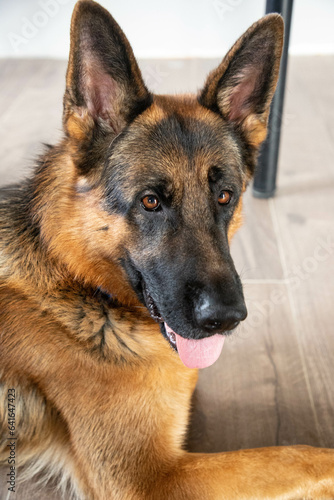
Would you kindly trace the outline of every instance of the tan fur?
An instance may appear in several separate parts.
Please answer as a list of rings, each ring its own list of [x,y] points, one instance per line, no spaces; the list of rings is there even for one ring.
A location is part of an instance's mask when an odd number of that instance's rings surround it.
[[[234,213],[233,218],[229,226],[228,232],[228,236],[229,242],[231,241],[234,235],[237,231],[242,225],[243,220],[242,207],[242,196],[236,208]]]

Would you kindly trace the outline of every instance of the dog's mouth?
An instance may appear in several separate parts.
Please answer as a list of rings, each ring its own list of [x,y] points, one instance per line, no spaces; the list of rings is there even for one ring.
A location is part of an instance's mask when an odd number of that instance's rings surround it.
[[[147,287],[144,281],[142,281],[142,288],[145,304],[152,318],[153,319],[159,323],[163,323],[164,321],[159,311],[159,310],[152,297],[149,293],[147,289]]]
[[[142,285],[143,295],[146,306],[152,318],[153,319],[160,324],[161,333],[169,343],[172,348],[179,354],[180,358],[184,365],[190,368],[204,368],[210,366],[217,360],[221,353],[225,337],[221,334],[216,334],[209,337],[198,339],[188,339],[183,337],[172,330],[164,320],[154,300],[148,291],[146,285],[143,280]]]

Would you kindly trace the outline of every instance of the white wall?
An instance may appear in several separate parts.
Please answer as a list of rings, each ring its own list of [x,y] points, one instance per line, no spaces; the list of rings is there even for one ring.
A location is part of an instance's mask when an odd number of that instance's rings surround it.
[[[221,57],[243,31],[254,21],[263,15],[265,7],[265,0],[103,0],[99,2],[112,13],[127,35],[138,57]],[[69,31],[70,19],[75,0],[0,0],[0,57],[44,57],[67,58],[69,43]],[[290,48],[290,53],[307,54],[334,53],[334,0],[295,0]]]

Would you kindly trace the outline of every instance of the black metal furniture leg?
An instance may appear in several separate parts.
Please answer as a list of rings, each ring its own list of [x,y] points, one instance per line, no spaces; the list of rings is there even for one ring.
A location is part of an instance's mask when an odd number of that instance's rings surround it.
[[[287,65],[290,30],[292,13],[293,0],[267,0],[266,5],[266,13],[275,12],[282,14],[285,24],[285,37],[280,69],[280,75],[275,95],[272,103],[268,127],[268,135],[260,150],[256,172],[253,185],[253,196],[260,198],[268,198],[274,195],[276,187],[276,179],[280,139],[281,126],[285,86]]]

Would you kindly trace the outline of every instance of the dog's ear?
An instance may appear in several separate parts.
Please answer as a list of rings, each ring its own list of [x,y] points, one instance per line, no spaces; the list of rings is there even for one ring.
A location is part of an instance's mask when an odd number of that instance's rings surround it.
[[[199,102],[204,106],[219,113],[239,131],[250,146],[257,148],[266,137],[268,116],[271,102],[278,80],[280,60],[283,43],[283,19],[277,14],[269,14],[251,26],[238,40],[227,54],[220,65],[209,74],[204,88],[199,95]]]
[[[115,134],[119,133],[126,124],[151,103],[151,96],[144,83],[137,63],[130,45],[121,29],[109,13],[103,7],[91,0],[81,0],[76,5],[72,15],[70,53],[66,79],[66,90],[64,98],[64,112],[63,119],[65,131],[70,135],[81,140],[90,135],[93,128],[99,124],[110,128]]]

